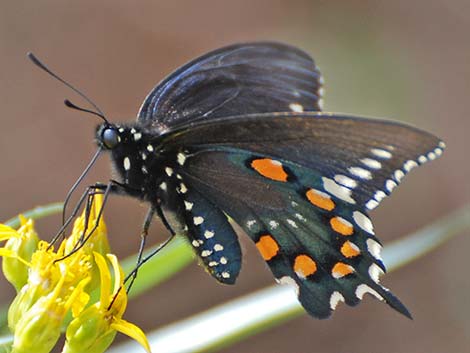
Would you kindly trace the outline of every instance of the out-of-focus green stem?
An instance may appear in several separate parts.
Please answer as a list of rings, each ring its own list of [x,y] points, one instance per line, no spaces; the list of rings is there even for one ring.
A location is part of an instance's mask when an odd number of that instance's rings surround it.
[[[192,250],[185,239],[181,237],[176,237],[147,262],[138,270],[138,275],[129,294],[131,298],[140,294],[150,288],[155,286],[169,278],[191,263],[194,258]],[[125,273],[129,273],[135,268],[137,255],[133,255],[120,262]],[[151,253],[154,248],[150,248],[146,253]]]
[[[33,209],[27,211],[22,213],[24,217],[34,219],[39,219],[55,214],[62,212],[63,204],[64,203],[59,202],[53,203],[43,206],[38,206]],[[5,224],[13,228],[18,228],[20,225],[20,221],[18,216],[12,218],[5,222]]]

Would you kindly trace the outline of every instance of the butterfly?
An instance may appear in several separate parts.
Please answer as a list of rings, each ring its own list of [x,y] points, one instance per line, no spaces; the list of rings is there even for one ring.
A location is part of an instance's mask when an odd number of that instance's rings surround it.
[[[399,184],[404,176],[414,168],[441,155],[446,145],[433,135],[402,123],[321,112],[323,79],[313,59],[307,53],[282,43],[261,42],[231,45],[208,53],[179,68],[155,87],[144,100],[135,122],[122,124],[105,122],[97,127],[96,136],[98,145],[110,153],[117,179],[112,191],[140,199],[150,204],[149,221],[156,213],[172,234],[181,234],[187,237],[202,264],[217,281],[226,284],[234,284],[241,269],[242,255],[239,240],[228,218],[236,222],[253,241],[278,282],[294,285],[301,305],[315,318],[328,318],[339,302],[354,306],[368,293],[387,303],[399,312],[410,317],[408,310],[389,290],[380,284],[379,277],[385,270],[380,254],[381,244],[375,235],[369,213]]]

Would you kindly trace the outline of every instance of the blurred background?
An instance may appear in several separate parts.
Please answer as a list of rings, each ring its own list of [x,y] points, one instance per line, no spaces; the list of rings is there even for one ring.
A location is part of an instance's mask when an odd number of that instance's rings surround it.
[[[434,133],[446,141],[448,147],[442,158],[414,171],[399,188],[372,213],[377,235],[386,243],[420,228],[470,201],[470,120],[468,116],[470,87],[470,4],[469,0],[361,1],[354,0],[298,1],[237,0],[233,1],[2,1],[0,5],[0,220],[4,220],[34,206],[61,200],[95,151],[93,138],[96,118],[67,109],[62,104],[64,97],[85,106],[75,94],[34,67],[25,57],[26,51],[32,51],[54,70],[81,89],[96,102],[112,122],[133,120],[142,101],[150,89],[174,69],[191,59],[212,49],[236,42],[256,40],[284,41],[298,46],[312,55],[322,70],[325,80],[325,110],[390,118],[407,122]],[[470,245],[468,234],[464,234],[422,259],[384,278],[383,282],[407,305],[415,319],[407,320],[383,304],[369,298],[356,308],[340,306],[331,320],[320,321],[304,316],[228,348],[223,352],[470,352],[470,282],[467,270]],[[220,286],[195,263],[169,281],[131,303],[125,318],[147,330],[181,319],[217,304],[273,283],[271,274],[245,235],[241,235],[245,254],[244,267],[236,286]],[[139,231],[147,207],[130,198],[112,197],[105,214],[113,250],[121,257],[136,253],[139,243]],[[86,182],[105,181],[111,176],[107,158],[101,158]],[[36,223],[43,237],[54,234],[59,224],[59,217],[53,217]],[[13,298],[14,290],[0,277],[0,302],[6,304]],[[160,222],[155,222],[150,235],[153,244],[168,236]]]

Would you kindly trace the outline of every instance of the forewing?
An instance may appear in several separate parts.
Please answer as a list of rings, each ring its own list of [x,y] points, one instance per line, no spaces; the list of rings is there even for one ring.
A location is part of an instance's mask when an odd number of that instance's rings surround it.
[[[200,149],[235,149],[247,151],[254,155],[263,155],[284,163],[288,162],[318,176],[326,190],[348,203],[370,210],[376,207],[385,196],[389,195],[406,174],[417,166],[435,158],[442,154],[444,143],[431,134],[404,124],[382,120],[311,112],[298,114],[294,113],[278,113],[253,115],[249,117],[232,117],[195,125],[170,135],[164,143]]]
[[[321,76],[311,57],[299,49],[280,43],[248,43],[229,46],[213,51],[190,62],[177,70],[155,87],[146,98],[138,114],[138,121],[145,125],[155,126],[160,129],[171,128],[191,122],[244,114],[284,111],[320,111],[320,98]]]

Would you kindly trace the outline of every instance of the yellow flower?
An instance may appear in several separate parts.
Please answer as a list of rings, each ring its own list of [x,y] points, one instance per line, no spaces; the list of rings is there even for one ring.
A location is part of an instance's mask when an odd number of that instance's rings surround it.
[[[98,223],[97,223],[100,210],[101,210],[103,201],[103,195],[97,193],[94,197],[90,210],[90,213],[87,224],[87,231],[85,235],[83,232],[86,222],[85,214],[75,220],[71,236],[66,239],[63,244],[63,250],[65,254],[70,253],[82,240],[82,236],[87,236],[96,225],[96,228],[93,232],[93,236],[90,238],[82,249],[90,256],[94,251],[104,255],[110,252],[109,242],[107,236],[107,228],[102,216],[100,219]]]
[[[39,353],[47,353],[52,350],[60,337],[62,324],[66,314],[72,306],[76,299],[82,292],[88,280],[84,279],[73,288],[65,288],[66,277],[61,277],[58,282],[53,291],[47,295],[40,297],[27,311],[23,312],[15,326],[15,332],[12,353],[28,353],[32,352]]]
[[[94,251],[104,255],[110,252],[110,248],[107,235],[107,228],[102,217],[98,220],[99,213],[102,206],[103,199],[103,195],[97,193],[94,197],[87,223],[87,230],[85,234],[84,232],[86,221],[85,214],[75,220],[73,229],[71,234],[61,245],[58,253],[69,254],[83,241],[83,237],[87,237],[95,226],[96,227],[91,236],[80,250],[91,257]],[[100,278],[99,271],[94,261],[91,261],[91,280],[89,284],[89,292],[91,292],[98,287]]]
[[[127,303],[127,294],[124,287],[122,271],[115,256],[110,254],[106,228],[102,216],[98,222],[98,215],[102,206],[102,196],[96,194],[87,221],[85,212],[76,220],[70,237],[63,240],[56,251],[51,244],[38,239],[32,220],[21,219],[21,228],[17,231],[5,225],[0,225],[0,241],[7,241],[5,247],[0,248],[0,254],[3,258],[3,267],[4,273],[17,290],[17,295],[10,306],[8,314],[8,325],[14,336],[12,352],[17,353],[31,352],[46,353],[53,349],[65,327],[67,341],[62,351],[71,353],[76,352],[99,353],[104,351],[112,342],[117,332],[122,332],[137,340],[149,351],[148,343],[144,334],[138,327],[122,319]],[[105,253],[111,263],[114,271],[111,275],[104,257]],[[99,302],[89,300],[99,288],[100,292]],[[112,274],[115,280],[112,293]],[[91,235],[88,240],[83,244],[83,239]],[[82,232],[88,221],[86,233]]]
[[[104,257],[98,253],[94,253],[96,263],[100,272],[101,284],[100,288],[101,292],[99,301],[85,310],[71,322],[66,331],[66,341],[62,353],[77,353],[81,352],[94,353],[100,353],[105,351],[113,341],[117,332],[124,333],[137,341],[150,353],[150,347],[143,331],[135,325],[121,318],[127,306],[127,294],[125,290],[122,270],[119,265],[117,258],[113,255],[107,255],[107,256],[113,267],[115,281],[113,290],[111,293],[111,275]]]
[[[1,254],[5,257],[2,263],[2,269],[6,278],[15,288],[17,292],[26,284],[28,277],[28,267],[26,262],[30,261],[32,254],[37,248],[39,239],[34,229],[34,224],[32,220],[27,220],[22,216],[20,216],[21,226],[17,231],[5,225],[0,225],[0,241],[7,240],[5,247],[1,249]]]

